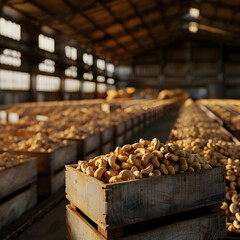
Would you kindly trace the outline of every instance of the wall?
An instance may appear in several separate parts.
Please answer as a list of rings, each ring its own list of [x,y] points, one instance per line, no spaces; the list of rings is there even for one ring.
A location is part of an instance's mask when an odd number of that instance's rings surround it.
[[[179,87],[187,89],[191,92],[195,89],[197,92],[199,88],[207,89],[208,97],[223,98],[223,97],[234,98],[240,98],[240,48],[236,48],[223,46],[221,47],[216,44],[197,41],[182,41],[163,48],[158,51],[148,53],[144,55],[135,58],[133,66],[133,80],[131,84],[139,88],[151,87],[159,89],[168,88],[174,88]]]

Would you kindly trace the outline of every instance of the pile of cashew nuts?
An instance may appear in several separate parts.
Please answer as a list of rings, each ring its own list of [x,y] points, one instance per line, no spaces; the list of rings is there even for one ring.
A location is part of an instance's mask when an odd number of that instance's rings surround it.
[[[1,154],[0,155],[0,171],[5,169],[8,168],[18,165],[25,161],[27,159],[24,156],[20,155],[18,156],[10,154],[10,153],[5,152]]]
[[[115,151],[108,154],[99,156],[89,160],[88,162],[79,160],[78,163],[77,170],[94,177],[106,183],[112,183],[136,179],[166,175],[172,175],[178,173],[191,172],[198,171],[202,169],[209,169],[212,167],[198,155],[189,153],[181,149],[179,145],[170,143],[166,144],[161,143],[156,137],[151,141],[140,139],[138,143],[124,145],[123,147],[116,147]]]
[[[207,135],[201,138],[201,135],[188,138],[189,134],[185,134],[184,135],[182,131],[180,140],[176,138],[170,142],[180,145],[183,150],[190,153],[199,154],[203,160],[215,165],[220,165],[226,167],[226,199],[222,204],[221,208],[225,210],[226,214],[226,224],[228,232],[232,232],[240,234],[240,164],[240,145],[238,145],[232,141],[220,135],[216,136]],[[204,113],[196,105],[192,103],[182,109],[182,112],[177,121],[176,127],[177,125],[176,131],[179,131],[184,125],[184,127],[188,126],[189,129],[193,128],[195,129],[200,126],[206,129],[216,129],[216,125],[206,114],[204,118]],[[196,119],[199,123],[197,125]],[[226,133],[222,133],[223,136]],[[180,136],[179,134],[174,136]],[[189,114],[192,112],[194,114]]]
[[[38,133],[27,139],[20,139],[19,137],[19,142],[15,142],[11,143],[2,149],[5,151],[11,150],[16,151],[20,151],[39,152],[51,152],[58,148],[62,147],[68,144],[69,143],[65,140],[62,141],[58,139],[54,138],[52,138],[43,133]]]

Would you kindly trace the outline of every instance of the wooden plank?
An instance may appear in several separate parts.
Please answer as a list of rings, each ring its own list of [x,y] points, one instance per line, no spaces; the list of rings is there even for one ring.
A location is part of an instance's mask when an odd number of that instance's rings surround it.
[[[8,152],[13,154],[20,155],[25,155],[37,159],[37,165],[38,173],[43,174],[51,173],[56,171],[64,167],[64,165],[72,163],[77,161],[77,150],[76,143],[70,143],[69,145],[59,148],[51,152],[35,152],[19,151],[15,151],[9,150]]]
[[[38,196],[42,197],[46,197],[51,195],[64,186],[65,182],[65,169],[61,169],[63,170],[56,172],[58,173],[53,173],[49,175],[39,175],[37,181],[37,190]]]
[[[20,217],[24,212],[28,210],[32,207],[37,203],[37,197],[36,186],[32,185],[30,188],[24,191],[12,198],[0,205],[0,229],[1,229],[7,225]]]
[[[109,126],[111,127],[106,128],[101,132],[101,136],[102,140],[101,141],[103,144],[113,140],[114,134],[114,130],[113,126]]]
[[[114,126],[115,130],[114,129],[116,136],[117,136],[123,133],[124,133],[125,129],[125,122],[120,122]]]
[[[216,240],[221,237],[226,237],[225,220],[225,216],[224,212],[220,211],[215,213],[187,219],[182,221],[174,222],[174,215],[172,222],[164,225],[164,219],[155,223],[151,227],[147,224],[141,227],[133,227],[133,231],[129,235],[125,235],[121,237],[117,237],[113,239],[120,240],[156,240],[160,239],[169,240],[176,240],[189,239],[193,240],[206,239]],[[105,238],[92,224],[69,205],[66,206],[67,226],[69,239],[76,240],[90,240],[105,240],[111,238]]]
[[[101,154],[106,154],[112,152],[114,149],[114,144],[111,140],[110,142],[103,145],[102,147]]]
[[[66,166],[66,191],[68,199],[103,229],[110,229],[131,224],[169,215],[191,210],[215,204],[221,202],[225,199],[225,175],[223,167],[215,167],[212,169],[199,171],[192,173],[186,173],[167,176],[163,176],[138,180],[134,180],[121,183],[110,184],[106,184],[96,179],[76,170],[76,165]]]
[[[18,190],[23,187],[28,185],[37,179],[37,164],[36,159],[29,159],[27,160],[26,160],[22,163],[16,166],[9,168],[0,171],[0,199]]]
[[[118,136],[117,135],[116,142],[117,147],[118,146],[122,146],[124,144],[125,138],[125,134],[122,135]]]

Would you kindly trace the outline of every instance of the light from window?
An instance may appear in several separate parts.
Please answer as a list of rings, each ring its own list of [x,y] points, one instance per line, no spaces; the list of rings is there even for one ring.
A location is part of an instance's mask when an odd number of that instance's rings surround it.
[[[20,25],[13,22],[9,20],[3,19],[5,18],[0,18],[0,35],[19,41],[21,40],[21,27]]]
[[[114,84],[115,82],[116,81],[112,78],[108,78],[107,81],[108,84]]]
[[[77,76],[77,67],[73,66],[68,67],[65,71],[65,74],[66,76],[76,78]]]
[[[73,47],[69,46],[65,46],[65,53],[66,57],[72,60],[77,60],[77,49]]]
[[[93,65],[93,56],[91,54],[85,53],[83,55],[83,62],[88,65],[91,66]]]
[[[100,93],[105,93],[107,90],[107,84],[99,83],[97,86],[97,92]]]
[[[19,72],[15,71],[3,70],[1,68],[0,73],[0,89],[3,90],[29,90],[30,88],[30,74],[28,73]]]
[[[39,62],[39,66],[38,66],[40,71],[52,73],[56,72],[55,71],[55,61],[48,59],[43,60],[40,64]]]
[[[67,92],[79,92],[80,90],[81,83],[80,80],[72,79],[65,79],[64,84],[64,91]]]
[[[198,31],[198,23],[196,22],[190,22],[189,25],[189,31],[193,33],[197,33]]]
[[[60,90],[60,78],[58,77],[42,75],[37,75],[36,78],[36,89],[37,91],[52,92],[56,92]]]
[[[105,61],[102,59],[97,59],[97,68],[101,69],[102,70],[106,69],[105,68]]]
[[[190,8],[189,11],[190,16],[196,18],[198,18],[200,14],[200,10],[196,8]]]
[[[115,73],[114,72],[115,69],[114,64],[109,63],[106,65],[107,71],[107,72],[111,73]]]
[[[88,80],[93,80],[93,73],[91,72],[85,72],[83,75],[83,79]]]
[[[95,91],[96,83],[94,82],[90,82],[84,81],[82,85],[83,85],[83,92],[86,93],[94,93]]]
[[[39,42],[38,40],[39,47],[40,49],[53,53],[55,50],[55,40],[53,38],[45,36],[46,35],[40,34],[38,38]]]
[[[97,81],[100,82],[105,82],[105,77],[100,75],[98,76],[97,77]]]
[[[4,49],[2,54],[0,54],[0,63],[3,64],[12,66],[16,67],[20,67],[21,65],[21,53],[18,51],[17,51],[10,49]]]

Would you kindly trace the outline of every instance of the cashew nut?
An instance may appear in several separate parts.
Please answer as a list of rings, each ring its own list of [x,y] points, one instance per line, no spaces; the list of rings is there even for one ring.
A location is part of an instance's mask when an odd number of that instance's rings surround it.
[[[98,179],[101,179],[103,174],[107,171],[107,169],[103,167],[101,167],[97,169],[94,174],[94,177]]]
[[[116,163],[116,156],[113,154],[109,157],[108,162],[110,166],[113,170],[119,170],[120,168],[121,167],[117,164]]]
[[[170,174],[170,175],[174,175],[175,174],[175,170],[173,166],[169,165],[165,167],[167,168],[167,169]]]
[[[86,173],[86,169],[88,166],[88,162],[86,161],[84,161],[80,163],[81,169],[82,172],[85,173]]]
[[[137,167],[141,165],[141,160],[139,160],[134,156],[136,155],[130,154],[129,159],[129,160],[131,164],[137,166]]]
[[[161,176],[161,173],[159,169],[155,169],[153,172],[153,175],[156,176]]]
[[[122,147],[122,150],[128,152],[132,150],[132,146],[129,144],[125,145]]]
[[[166,155],[165,153],[165,158],[169,160],[170,158],[173,162],[177,162],[179,160],[179,156],[169,153],[167,153]]]
[[[122,162],[121,167],[123,169],[131,169],[132,168],[132,164],[124,162]]]
[[[97,161],[96,159],[95,166],[100,167],[102,167],[107,168],[108,164],[108,162],[104,159],[98,159]]]
[[[123,170],[119,173],[119,177],[121,177],[121,179],[126,180],[130,180],[135,179],[135,177],[133,173],[129,170]]]
[[[188,168],[187,160],[185,158],[181,157],[180,156],[180,160],[179,160],[181,165],[180,168],[182,171],[186,171]]]
[[[133,145],[132,143],[132,148],[136,149],[139,148],[144,148],[144,145],[140,143],[134,143]]]
[[[92,166],[88,166],[86,169],[86,173],[87,175],[94,176],[94,171]]]
[[[234,214],[240,211],[239,210],[237,207],[237,203],[233,203],[231,204],[230,204],[229,208],[230,212]]]
[[[155,166],[153,167],[159,168],[160,166],[160,164],[158,160],[158,157],[156,155],[152,158],[151,163]]]
[[[147,175],[151,172],[153,171],[154,167],[152,163],[148,163],[145,169],[142,169],[141,172],[143,175]]]
[[[168,170],[166,168],[165,164],[160,164],[160,170],[162,174],[167,175],[169,174]]]
[[[106,180],[109,181],[110,178],[114,176],[118,175],[118,171],[112,170],[114,169],[110,169],[106,171],[104,175]]]
[[[143,155],[142,158],[141,162],[145,167],[147,165],[154,156],[152,153],[147,153]]]
[[[142,173],[140,171],[136,170],[137,171],[133,171],[133,175],[134,175],[136,179],[141,179],[142,177]]]
[[[153,140],[152,138],[151,145],[153,150],[158,150],[160,146],[160,142],[159,139],[155,138]]]
[[[240,229],[240,225],[238,220],[234,220],[233,223],[233,224],[236,229]]]
[[[147,140],[144,140],[142,137],[139,141],[139,143],[145,146],[149,145],[150,143],[151,145],[151,142]]]
[[[120,155],[117,156],[117,158],[120,162],[124,162],[127,161],[128,157],[128,156],[120,154]]]
[[[161,159],[162,157],[163,159],[163,153],[158,150],[154,150],[153,152],[152,150],[152,154],[156,155],[157,157]]]
[[[120,155],[122,152],[121,146],[120,148],[119,146],[117,147],[116,148],[114,152],[116,155]]]
[[[109,179],[109,183],[123,182],[121,181],[123,181],[121,177],[117,175],[118,176],[114,176]]]

